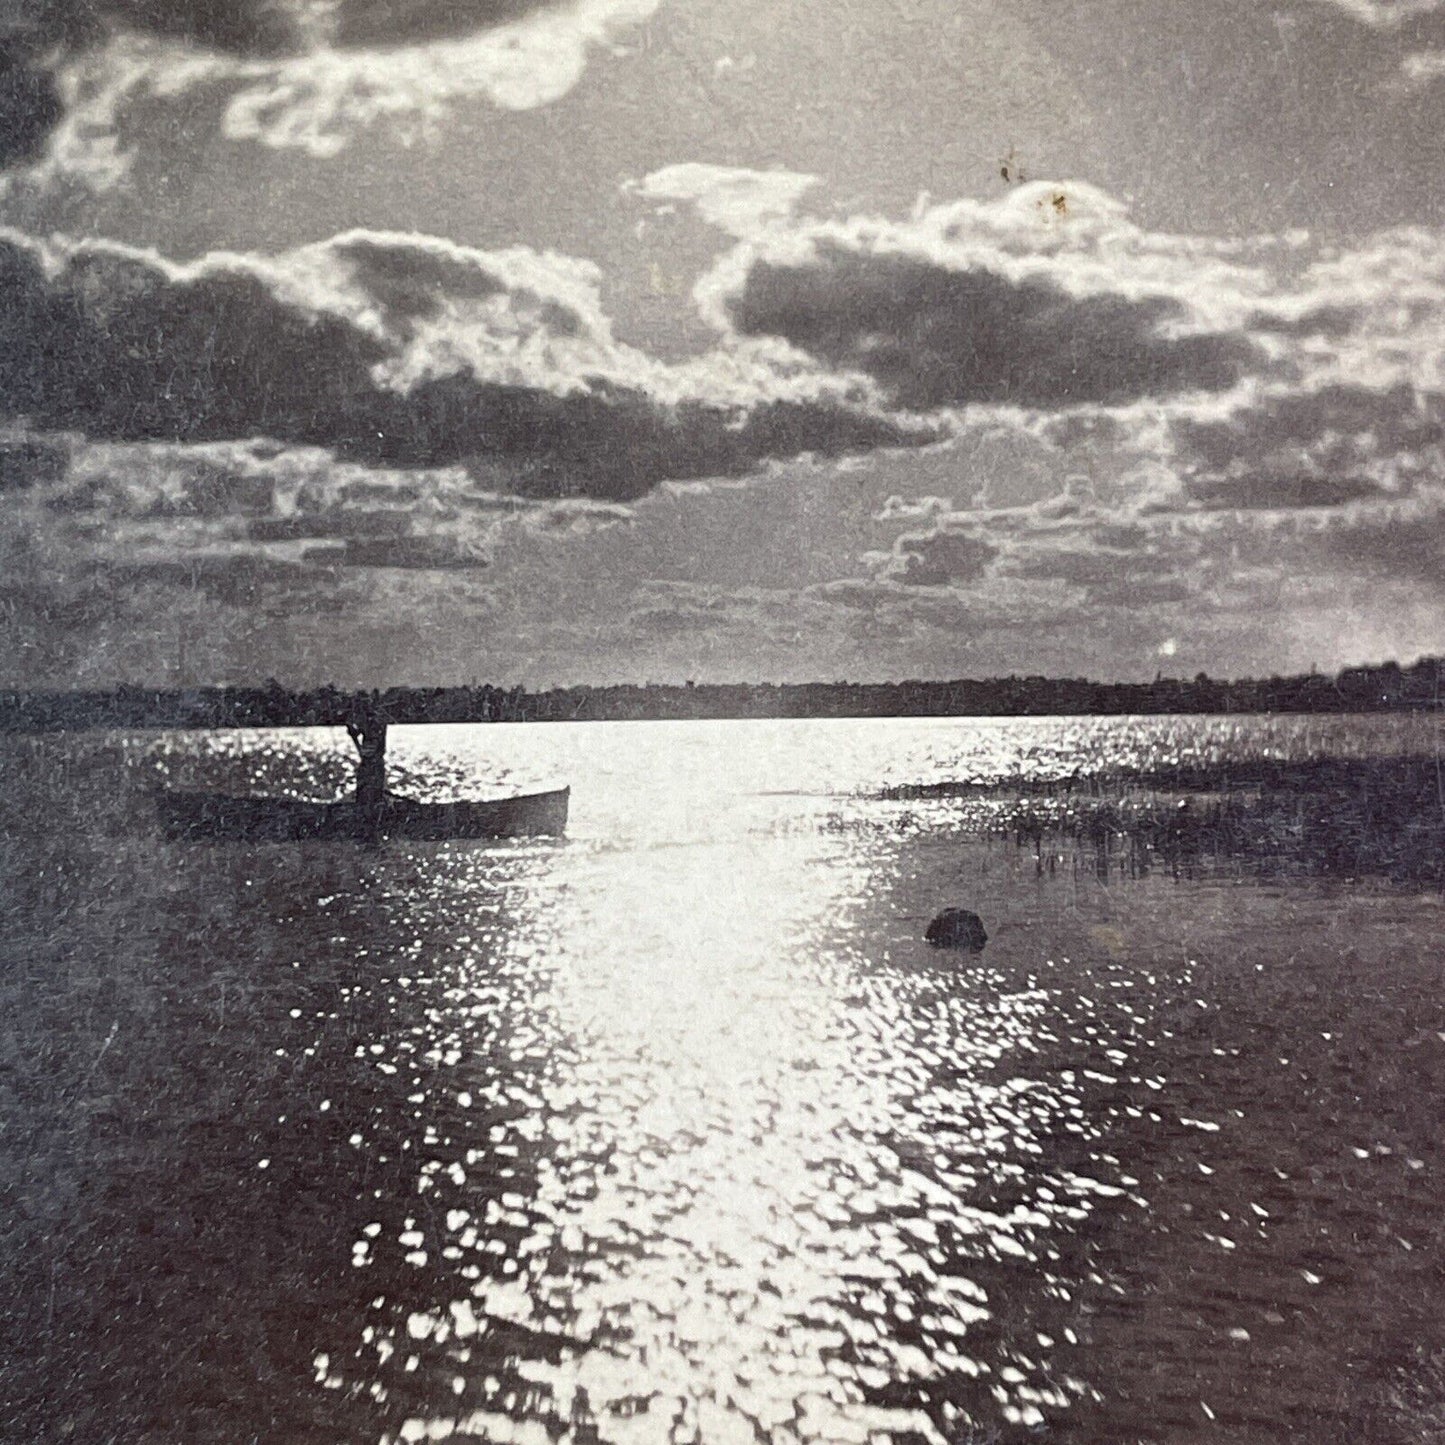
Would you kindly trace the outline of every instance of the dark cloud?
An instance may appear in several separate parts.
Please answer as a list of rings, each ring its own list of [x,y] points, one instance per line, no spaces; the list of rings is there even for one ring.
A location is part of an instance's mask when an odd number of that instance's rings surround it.
[[[275,509],[276,489],[274,480],[268,476],[199,463],[185,480],[183,494],[179,510],[184,514],[202,517],[219,517],[235,515],[267,516]]]
[[[310,586],[319,577],[317,568],[254,553],[226,553],[216,552],[173,558],[102,564],[94,572],[108,582],[126,587],[148,584],[197,593],[214,602],[240,607],[274,605],[284,592]]]
[[[1421,395],[1404,384],[1381,391],[1355,385],[1335,384],[1314,390],[1275,393],[1218,421],[1179,420],[1174,430],[1192,454],[1207,466],[1220,471],[1243,456],[1257,457],[1281,446],[1313,445],[1325,437],[1351,437],[1367,434],[1380,436],[1392,449],[1414,448],[1441,440],[1442,407],[1439,399]]]
[[[308,0],[5,0],[0,9],[0,167],[38,160],[64,112],[54,73],[62,64],[122,31],[178,42],[237,60],[276,60],[324,45],[338,50],[381,50],[478,34],[540,10],[558,9],[558,0],[342,0],[333,7],[317,7]]]
[[[84,35],[116,26],[187,42],[232,55],[270,58],[296,50],[303,43],[304,29],[299,18],[304,7],[295,0],[74,0],[67,6],[64,0],[52,0],[51,9],[68,10],[80,17]]]
[[[0,436],[0,493],[48,486],[63,480],[68,468],[70,459],[69,448],[62,443],[37,438]]]
[[[63,116],[63,106],[52,75],[19,52],[0,48],[0,168],[29,163],[39,158],[51,132]],[[5,43],[4,33],[0,30],[0,47]]]
[[[1033,580],[1056,581],[1082,590],[1090,605],[1131,608],[1182,602],[1196,594],[1186,575],[1195,556],[1177,544],[1170,546],[1138,524],[1103,522],[1077,531],[1065,540],[1041,542],[1024,535],[1010,563],[1011,574]]]
[[[246,534],[250,540],[263,543],[309,541],[328,539],[355,540],[405,537],[411,532],[412,518],[409,512],[400,509],[384,510],[355,509],[340,506],[285,516],[257,518],[249,523]]]
[[[939,528],[929,532],[903,535],[896,541],[893,554],[883,574],[888,579],[901,585],[915,587],[943,587],[967,584],[981,578],[1000,550],[992,543],[974,533],[953,528]]]
[[[556,8],[557,0],[342,0],[335,17],[334,42],[341,46],[367,48],[458,37],[516,20],[541,9]]]
[[[765,460],[811,453],[827,456],[935,441],[936,434],[913,431],[885,419],[825,403],[772,401],[741,410],[695,400],[662,406],[648,391],[593,379],[587,391],[558,394],[529,387],[488,383],[461,373],[421,384],[406,394],[373,391],[364,410],[369,424],[329,439],[323,426],[301,439],[332,446],[349,459],[395,467],[501,460],[509,463],[512,488],[523,495],[542,498],[592,496],[621,501],[635,500],[664,480],[745,474]]]
[[[273,58],[296,50],[304,41],[297,0],[6,0],[0,11],[0,167],[36,161],[65,112],[54,72],[66,61],[103,41],[120,29],[188,43],[222,54],[243,58]]]
[[[1206,507],[1224,509],[1288,509],[1339,506],[1383,494],[1379,485],[1363,477],[1326,477],[1307,475],[1278,475],[1255,473],[1239,479],[1204,479],[1189,486],[1189,495]]]
[[[539,10],[557,7],[558,0],[347,0],[319,8],[305,0],[7,0],[0,28],[8,50],[43,61],[77,51],[120,29],[181,41],[224,54],[249,58],[274,58],[296,53],[322,41],[340,48],[380,48],[476,34]]]
[[[1352,573],[1363,571],[1393,579],[1422,583],[1432,597],[1438,595],[1441,580],[1445,575],[1445,507],[1437,501],[1436,505],[1415,510],[1395,509],[1386,507],[1370,509],[1324,532],[1322,544],[1331,563]]]
[[[1128,521],[1103,521],[1095,524],[1090,534],[1096,547],[1119,552],[1136,553],[1147,547],[1153,539],[1149,529],[1136,522]]]
[[[1333,507],[1374,496],[1406,494],[1421,477],[1434,474],[1445,433],[1445,400],[1403,384],[1381,390],[1337,382],[1317,389],[1270,393],[1222,418],[1203,421],[1181,417],[1173,423],[1173,434],[1190,495],[1207,506],[1241,508]]]
[[[631,614],[627,624],[633,632],[649,636],[663,638],[713,633],[732,621],[718,607],[688,609],[679,607],[659,608],[647,608]]]
[[[395,297],[402,242],[374,243],[359,271],[351,265],[365,247],[355,235],[291,258],[226,257],[182,269],[120,246],[91,242],[53,257],[28,238],[0,231],[0,312],[7,346],[0,353],[0,407],[43,431],[75,431],[100,440],[200,443],[253,437],[326,447],[345,460],[387,467],[475,466],[491,478],[499,467],[511,491],[535,497],[637,498],[662,480],[745,474],[764,460],[811,452],[829,456],[936,440],[938,434],[829,399],[657,400],[647,359],[615,347],[601,325],[567,300],[570,272],[550,299],[538,286],[512,289],[474,252],[460,300],[488,295],[486,314],[470,313],[408,351],[414,332],[397,336],[376,321],[378,303],[365,288],[382,258],[383,290]],[[546,342],[561,330],[564,361],[515,362],[517,338]],[[437,260],[440,243],[417,241],[414,248],[420,276]],[[499,355],[505,363],[505,380],[483,374]],[[573,360],[579,335],[587,342],[583,362]],[[416,379],[388,379],[399,370]]]
[[[804,261],[755,260],[725,305],[733,326],[744,336],[778,336],[834,367],[868,373],[903,407],[925,409],[976,402],[1048,408],[1087,403],[1112,404],[1194,390],[1218,391],[1230,387],[1261,354],[1243,334],[1172,334],[1167,327],[1188,320],[1183,304],[1167,296],[1078,295],[1050,277],[1015,277],[985,266],[956,266],[926,256],[875,251],[823,238]]]
[[[1338,304],[1321,304],[1293,317],[1265,311],[1258,312],[1251,316],[1249,326],[1251,330],[1298,338],[1320,337],[1337,341],[1356,329],[1361,319],[1358,307]]]
[[[329,426],[344,434],[363,426],[364,399],[376,390],[369,371],[387,356],[383,344],[341,318],[280,299],[254,270],[224,268],[190,276],[169,271],[151,257],[102,244],[77,248],[50,275],[36,244],[0,235],[0,306],[8,343],[0,362],[0,398],[11,414],[29,415],[39,426],[117,439],[201,441],[266,433],[283,440],[302,440],[310,430]]]
[[[480,301],[507,290],[499,276],[480,268],[452,248],[440,245],[429,249],[415,242],[404,246],[380,237],[352,236],[338,242],[333,248],[338,256],[350,261],[360,284],[393,316],[403,322],[435,316],[444,301]],[[549,320],[562,334],[575,335],[581,330],[577,318],[554,304]]]
[[[353,537],[336,546],[311,548],[304,553],[304,561],[343,566],[416,570],[473,570],[488,567],[488,560],[465,539],[447,534]]]

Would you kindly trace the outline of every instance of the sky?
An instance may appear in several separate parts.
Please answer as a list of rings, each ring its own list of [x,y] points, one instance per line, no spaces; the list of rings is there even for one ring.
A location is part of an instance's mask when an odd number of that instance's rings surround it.
[[[1264,675],[1445,652],[1445,0],[831,0],[7,0],[0,26],[0,686],[259,681],[350,686],[1072,675]]]

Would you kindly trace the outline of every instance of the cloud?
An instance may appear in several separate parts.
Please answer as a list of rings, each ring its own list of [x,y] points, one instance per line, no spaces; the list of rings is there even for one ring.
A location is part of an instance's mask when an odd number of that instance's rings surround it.
[[[1125,402],[1138,396],[1228,388],[1255,354],[1242,337],[1167,334],[1166,325],[1184,317],[1183,306],[1167,298],[1080,297],[1045,279],[1016,280],[984,269],[953,270],[916,257],[866,255],[825,243],[808,266],[755,265],[729,312],[740,334],[779,336],[834,368],[860,371],[875,378],[898,405],[921,410],[975,403],[1042,407]]]
[[[577,85],[592,49],[611,45],[620,32],[651,17],[659,0],[574,0],[570,3],[383,6],[341,4],[337,13],[337,44],[310,51],[254,78],[230,101],[222,127],[229,138],[255,140],[274,147],[299,147],[319,156],[336,154],[358,130],[384,117],[393,125],[411,120],[425,126],[450,105],[477,95],[505,109],[525,110],[555,102]],[[364,24],[356,17],[364,10],[369,18]]]
[[[833,601],[856,609],[887,610],[910,596],[961,609],[960,618],[996,626],[1053,625],[1066,613],[1072,626],[1157,607],[1223,605],[1235,591],[1233,573],[1249,571],[1241,557],[1253,547],[1262,556],[1278,545],[1279,529],[1262,517],[1257,525],[1244,518],[1189,510],[1151,511],[1127,495],[1105,501],[1083,477],[1071,477],[1062,491],[1025,505],[957,511],[938,516],[931,529],[901,534],[889,551],[864,555],[872,579],[840,579],[821,590]],[[934,612],[930,625],[946,627],[945,614]]]
[[[1326,565],[1335,571],[1353,575],[1368,571],[1373,580],[1387,579],[1425,586],[1427,597],[1438,597],[1440,580],[1445,574],[1445,488],[1436,487],[1407,503],[1354,509],[1333,520],[1332,524],[1315,534]]]
[[[1445,78],[1445,51],[1437,48],[1410,52],[1401,61],[1399,74],[1395,83],[1395,89],[1406,94],[1414,93],[1425,89]]]
[[[0,493],[26,491],[60,481],[69,469],[70,449],[61,441],[0,433]]]
[[[1033,666],[1063,665],[1100,635],[1122,656],[1137,613],[1151,672],[1158,639],[1172,635],[1193,667],[1199,636],[1272,635],[1362,579],[1376,600],[1438,575],[1441,508],[1426,505],[1445,469],[1445,266],[1437,232],[1400,229],[1342,248],[1288,240],[1200,241],[1139,231],[1107,196],[1050,188],[1019,201],[926,208],[902,222],[777,219],[727,253],[700,294],[721,330],[707,353],[666,363],[617,338],[592,264],[522,247],[484,252],[432,237],[356,231],[280,254],[213,253],[183,266],[135,248],[0,235],[0,301],[13,349],[0,357],[0,397],[31,426],[0,447],[6,513],[47,529],[66,565],[29,564],[26,636],[51,637],[50,608],[94,641],[95,667],[121,643],[122,623],[97,599],[129,597],[126,627],[175,607],[235,629],[237,667],[273,669],[284,648],[350,665],[342,628],[315,620],[339,598],[365,612],[364,634],[409,668],[398,599],[445,622],[454,595],[501,621],[495,657],[557,677],[589,669],[590,646],[623,675],[734,675],[742,661],[807,671],[847,658],[945,672],[976,642],[1007,671],[1022,648]],[[1227,388],[1154,391],[1094,383],[1025,408],[983,404],[919,414],[907,389],[847,354],[812,353],[781,333],[747,334],[727,309],[762,259],[782,270],[832,269],[826,246],[844,235],[863,276],[876,253],[949,274],[978,272],[1031,317],[1036,285],[1132,334],[1146,314],[1160,344],[1215,337],[1250,358]],[[921,374],[941,352],[924,319],[893,330],[891,344],[922,337]],[[692,577],[719,590],[666,595],[637,585],[655,575]],[[775,464],[807,452],[857,458],[851,470]],[[437,677],[472,663],[435,641]],[[1137,379],[1138,356],[1121,354],[1112,376]],[[242,643],[259,615],[276,637]],[[1042,352],[1052,333],[1038,328],[1023,336]]]
[[[0,290],[10,346],[0,360],[0,395],[10,415],[27,417],[34,428],[118,441],[204,443],[263,436],[283,445],[322,447],[342,460],[391,469],[459,466],[518,495],[629,500],[664,480],[747,474],[765,460],[812,452],[828,455],[936,440],[938,429],[881,414],[861,393],[822,374],[777,370],[758,360],[717,355],[672,368],[614,340],[597,296],[597,271],[585,262],[518,249],[489,254],[419,237],[357,231],[274,257],[220,252],[182,266],[145,251],[103,242],[42,244],[13,231],[0,230]]]
[[[1442,0],[1316,0],[1316,3],[1329,4],[1359,22],[1374,29],[1386,30],[1393,29],[1414,18],[1434,13],[1442,8]]]
[[[998,555],[998,547],[971,528],[960,526],[951,518],[928,532],[905,534],[899,537],[878,576],[902,586],[926,588],[962,586],[978,580]]]
[[[1139,399],[1130,405],[1094,403],[1024,418],[1016,424],[1059,452],[1060,464],[1084,473],[1121,503],[1132,489],[1138,510],[1159,513],[1230,509],[1264,512],[1339,508],[1408,497],[1445,468],[1445,264],[1438,230],[1410,226],[1366,236],[1354,245],[1240,243],[1240,256],[1251,259],[1248,289],[1230,300],[1223,290],[1211,290],[1205,303],[1216,316],[1231,312],[1231,326],[1269,359],[1224,392]]]
[[[491,28],[548,8],[557,8],[557,0],[373,0],[371,0],[342,0],[332,15],[332,43],[343,48],[393,45],[403,36],[412,42],[459,37],[478,29]]]
[[[1266,391],[1237,408],[1210,419],[1178,418],[1172,427],[1189,496],[1206,506],[1246,508],[1336,507],[1367,498],[1407,495],[1421,479],[1438,476],[1445,461],[1445,397],[1401,383],[1382,390],[1334,381],[1316,388]]]
[[[882,522],[895,520],[916,521],[952,512],[954,507],[951,499],[931,494],[909,499],[894,494],[887,497],[882,507],[874,516],[874,520]]]
[[[620,504],[577,499],[565,499],[557,502],[531,507],[516,515],[518,522],[529,532],[546,536],[580,536],[615,527],[630,526],[637,516],[633,508]]]
[[[489,565],[489,558],[467,538],[450,532],[393,536],[384,535],[349,538],[335,546],[308,548],[302,558],[308,562],[354,567],[424,570],[481,569]]]
[[[819,609],[814,598],[792,590],[755,587],[728,588],[703,583],[650,580],[638,590],[637,604],[622,621],[626,633],[650,643],[681,642],[693,650],[719,647],[745,656],[759,646],[797,644],[800,631],[817,622]]]
[[[109,119],[119,98],[150,73],[146,65],[137,74],[135,40],[159,66],[172,47],[193,47],[214,58],[217,65],[243,65],[280,58],[303,47],[305,40],[301,0],[160,0],[11,0],[0,19],[0,165],[9,166],[37,161],[86,88],[91,120]],[[96,57],[103,54],[104,77],[94,76]]]
[[[1195,577],[1204,552],[1197,537],[1101,516],[1085,517],[1080,525],[1056,532],[1023,532],[1016,536],[1001,570],[1009,575],[1062,583],[1079,591],[1083,603],[1091,607],[1131,609],[1181,603],[1198,595],[1199,587]]]
[[[638,182],[629,182],[623,190],[650,200],[690,202],[704,220],[736,237],[746,238],[790,217],[804,193],[818,183],[818,177],[786,171],[762,171],[697,163],[680,163],[654,171]]]
[[[170,94],[196,84],[222,84],[232,91],[222,122],[227,137],[333,155],[359,130],[383,117],[402,133],[429,125],[451,103],[477,95],[507,109],[528,109],[557,100],[577,84],[592,49],[611,45],[618,33],[649,18],[659,0],[208,0],[23,0],[0,23],[0,166],[34,162],[54,139],[62,161],[88,167],[94,180],[113,179],[120,165],[106,154],[117,113],[137,93]]]
[[[185,42],[227,55],[268,58],[300,50],[314,32],[312,21],[319,9],[300,0],[12,0],[1,23],[8,53],[35,58],[101,45],[116,29]]]
[[[337,462],[328,450],[312,447],[278,448],[275,443],[254,441],[200,444],[87,442],[76,440],[62,448],[69,466],[55,471],[37,494],[49,511],[117,524],[140,518],[233,522],[232,533],[270,542],[350,536],[394,535],[408,526],[412,516],[458,516],[480,497],[463,468],[395,471]],[[57,448],[55,438],[30,438],[30,445]],[[512,506],[529,505],[512,497]]]
[[[1342,506],[1348,503],[1380,495],[1380,488],[1360,477],[1336,478],[1313,475],[1256,472],[1236,480],[1217,480],[1197,482],[1191,489],[1191,494],[1207,507],[1269,510]]]
[[[1037,459],[1036,442],[1056,453],[1069,485],[1039,502],[1034,481],[987,487],[974,500],[996,494],[994,513],[938,510],[935,530],[910,536],[874,563],[886,585],[946,586],[986,568],[994,575],[1073,577],[1103,598],[1103,579],[1089,571],[1124,562],[1099,530],[1105,517],[1179,519],[1232,512],[1258,514],[1257,535],[1280,513],[1335,512],[1409,497],[1445,468],[1445,267],[1439,232],[1420,227],[1383,231],[1344,248],[1296,234],[1223,240],[1153,233],[1134,225],[1122,203],[1086,185],[1019,186],[999,201],[920,205],[908,220],[780,218],[730,250],[701,282],[696,295],[708,319],[736,343],[772,346],[843,376],[861,375],[897,407],[945,415],[956,436],[988,424],[1012,431],[1026,446],[998,463],[1020,478]],[[1192,584],[1167,570],[1145,581],[1135,555],[1129,593],[1181,598]],[[1082,541],[1049,540],[1048,527],[1081,528]],[[878,520],[908,520],[901,497]],[[1029,548],[1038,553],[1037,567],[1020,561]]]
[[[1026,185],[998,203],[963,202],[931,207],[902,222],[862,219],[777,226],[737,248],[699,286],[699,299],[716,324],[742,337],[776,339],[834,369],[866,375],[897,405],[919,411],[986,403],[1037,409],[1124,404],[1140,398],[1227,390],[1266,356],[1243,326],[1254,301],[1268,290],[1268,277],[1219,243],[1149,234],[1132,225],[1119,203],[1090,186]]]
[[[145,584],[189,591],[234,608],[276,604],[280,592],[310,588],[318,578],[315,570],[290,561],[252,553],[218,551],[194,553],[181,557],[102,563],[93,570],[110,587],[134,588]]]
[[[0,49],[0,168],[31,162],[39,158],[51,133],[59,123],[64,109],[57,86],[48,71],[34,63],[31,57],[13,50]]]

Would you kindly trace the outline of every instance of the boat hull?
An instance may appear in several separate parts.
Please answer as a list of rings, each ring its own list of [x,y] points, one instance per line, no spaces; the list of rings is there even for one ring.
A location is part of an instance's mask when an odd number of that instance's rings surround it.
[[[402,798],[389,798],[377,809],[367,809],[353,802],[322,803],[285,799],[252,798],[197,792],[159,792],[155,796],[163,830],[169,838],[247,841],[369,841],[384,837],[431,840],[559,836],[566,831],[570,789],[564,789],[498,800],[424,803]]]

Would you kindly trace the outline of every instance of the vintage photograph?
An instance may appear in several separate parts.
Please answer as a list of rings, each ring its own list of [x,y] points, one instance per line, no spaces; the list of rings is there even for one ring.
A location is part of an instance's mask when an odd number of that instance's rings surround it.
[[[0,0],[0,1442],[63,1445],[1445,1445],[1445,0]]]

